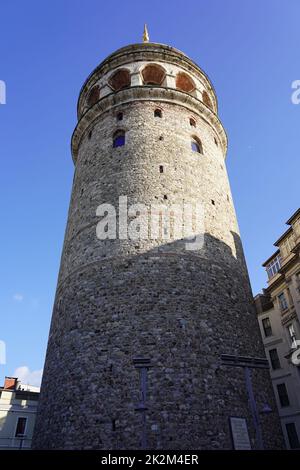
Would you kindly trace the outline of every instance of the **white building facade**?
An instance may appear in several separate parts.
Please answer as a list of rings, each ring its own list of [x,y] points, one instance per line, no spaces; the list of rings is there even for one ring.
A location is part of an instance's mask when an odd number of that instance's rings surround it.
[[[287,222],[289,228],[274,244],[278,249],[263,265],[266,269],[268,276],[268,287],[264,291],[263,295],[259,294],[254,298],[261,332],[267,357],[270,363],[270,371],[286,444],[288,449],[300,449],[300,443],[300,317],[300,261],[299,257],[300,243],[300,209],[298,209]]]
[[[0,450],[25,449],[30,449],[38,402],[39,394],[39,387],[21,384],[16,377],[5,377],[4,387],[0,387]]]

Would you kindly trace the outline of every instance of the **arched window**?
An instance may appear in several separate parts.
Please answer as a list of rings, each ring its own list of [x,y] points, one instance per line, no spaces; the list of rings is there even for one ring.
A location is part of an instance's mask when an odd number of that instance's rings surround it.
[[[162,118],[162,110],[158,108],[156,109],[155,109],[154,113],[154,117]]]
[[[90,90],[87,101],[88,105],[88,106],[92,106],[98,101],[100,97],[100,93],[99,86],[97,85]]]
[[[194,118],[190,118],[189,120],[190,126],[195,127],[196,127],[196,122]]]
[[[188,93],[192,93],[195,89],[196,87],[194,82],[191,78],[190,76],[183,72],[179,72],[176,77],[176,88],[180,90]]]
[[[212,109],[212,104],[209,96],[207,92],[204,90],[202,93],[202,99],[203,103],[211,109]]]
[[[200,140],[200,139],[195,136],[193,136],[191,142],[191,147],[192,151],[198,153],[203,154],[203,149],[202,144]]]
[[[113,136],[113,148],[114,148],[126,145],[125,144],[125,133],[123,130],[119,130],[115,132]]]
[[[123,114],[124,113],[121,112],[117,113],[117,117],[116,115],[117,121],[119,121],[123,120]]]
[[[117,91],[127,87],[130,86],[131,82],[130,75],[129,71],[126,69],[120,69],[122,70],[118,70],[110,77],[109,82],[109,84],[115,92],[116,91]]]
[[[160,65],[154,64],[149,64],[142,70],[142,74],[143,82],[146,85],[150,85],[161,86],[165,78],[165,70]]]

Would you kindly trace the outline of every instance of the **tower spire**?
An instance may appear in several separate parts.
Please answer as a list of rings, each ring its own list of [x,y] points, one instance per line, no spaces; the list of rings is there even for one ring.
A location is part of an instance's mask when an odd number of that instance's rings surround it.
[[[144,43],[149,42],[149,36],[146,22],[144,25],[143,40]]]

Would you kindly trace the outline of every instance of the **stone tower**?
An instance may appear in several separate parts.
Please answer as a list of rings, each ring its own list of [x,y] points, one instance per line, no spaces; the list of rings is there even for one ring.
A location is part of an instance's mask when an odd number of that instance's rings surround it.
[[[264,358],[257,321],[252,306],[252,296],[225,165],[227,138],[218,116],[216,94],[206,74],[183,53],[169,46],[147,42],[124,47],[111,55],[94,70],[81,89],[78,105],[78,123],[72,137],[72,150],[75,172],[59,277],[50,332],[34,441],[34,448],[79,449],[136,449],[142,447],[169,449],[232,449],[229,416],[246,417],[252,448],[258,447],[257,425],[266,448],[280,448],[281,439],[268,369],[251,368],[256,413],[248,399],[244,368],[224,363],[223,355]],[[156,205],[169,209],[175,204],[181,207],[186,203],[201,206],[202,222],[197,225],[195,212],[190,218],[190,227],[183,235],[171,227],[172,211],[166,220]],[[155,237],[149,228],[140,229],[140,237],[129,237],[119,214],[120,202],[128,211],[127,224],[138,219],[146,224],[150,205],[156,206],[158,232]],[[199,235],[200,245],[189,246],[193,233]],[[99,236],[101,225],[106,219],[107,238]],[[265,415],[259,413],[267,402],[273,411]],[[115,227],[113,211],[103,204],[110,204],[116,211]],[[138,210],[132,210],[132,204],[142,204]],[[189,224],[185,219],[180,228]]]

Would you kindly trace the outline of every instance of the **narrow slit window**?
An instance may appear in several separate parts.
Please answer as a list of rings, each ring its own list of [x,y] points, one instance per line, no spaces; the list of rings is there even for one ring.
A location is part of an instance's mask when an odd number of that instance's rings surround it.
[[[197,138],[193,138],[191,141],[191,147],[192,151],[198,153],[203,154],[203,149],[201,141]]]
[[[162,118],[162,111],[159,109],[155,109],[154,113],[154,117]]]
[[[19,417],[17,423],[16,431],[15,433],[15,437],[20,437],[25,435],[25,431],[26,427],[27,418],[23,417]]]
[[[195,119],[191,118],[190,117],[189,122],[191,127],[196,127],[196,123]]]
[[[125,132],[123,131],[118,131],[114,134],[113,141],[113,148],[120,147],[125,145]]]

